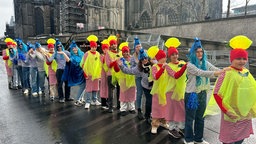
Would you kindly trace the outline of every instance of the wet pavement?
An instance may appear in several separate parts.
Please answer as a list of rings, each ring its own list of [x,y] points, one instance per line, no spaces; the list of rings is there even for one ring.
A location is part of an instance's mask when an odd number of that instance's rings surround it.
[[[90,110],[86,110],[83,106],[81,107],[74,106],[73,102],[65,102],[64,104],[58,103],[57,100],[53,102],[49,100],[49,95],[34,97],[30,95],[27,96],[23,95],[21,90],[9,90],[7,84],[7,78],[5,69],[2,60],[0,63],[0,144],[183,144],[183,139],[173,139],[168,136],[168,131],[162,128],[158,128],[158,134],[154,135],[150,133],[150,125],[144,121],[140,121],[136,118],[136,114],[129,114],[123,117],[119,115],[117,110],[110,114],[105,112],[98,106],[91,106]],[[205,124],[205,130],[204,134],[205,140],[213,144],[219,144],[218,139],[220,116],[212,116],[206,117]],[[244,144],[256,144],[256,135],[251,135],[251,137],[245,140]],[[256,132],[256,120],[253,121],[254,132]],[[76,88],[73,88],[71,94],[76,94]]]

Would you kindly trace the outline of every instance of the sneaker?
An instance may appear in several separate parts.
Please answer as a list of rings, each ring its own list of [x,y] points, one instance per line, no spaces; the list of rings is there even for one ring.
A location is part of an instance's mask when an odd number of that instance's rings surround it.
[[[77,101],[73,104],[77,106],[82,106],[82,103],[79,101]]]
[[[186,142],[184,139],[184,144],[194,144],[194,142]]]
[[[108,111],[108,113],[113,113],[113,108],[109,108]]]
[[[91,105],[96,105],[97,106],[101,105],[101,104],[97,99],[94,103],[92,100]]]
[[[54,101],[54,96],[51,96],[50,99],[52,101]]]
[[[11,89],[18,90],[18,86],[13,86],[13,88]]]
[[[169,129],[169,124],[166,123],[164,124],[161,123],[160,126],[166,129]]]
[[[32,95],[32,96],[36,96],[34,97],[38,96],[38,93],[37,92],[33,92]]]
[[[139,120],[143,120],[144,118],[143,113],[140,111],[138,111],[137,117]]]
[[[85,105],[85,109],[89,109],[90,107],[90,103],[86,103]]]
[[[101,106],[102,111],[103,110],[107,110],[109,108],[106,106]]]
[[[136,114],[136,111],[134,110],[129,110],[129,113],[134,114]]]
[[[181,138],[182,137],[177,130],[173,129],[174,130],[169,130],[168,133],[170,135],[174,138]]]
[[[179,129],[178,131],[180,135],[184,137],[184,129]]]
[[[127,112],[125,111],[121,111],[120,114],[122,116],[126,116],[127,114]]]
[[[38,94],[41,95],[44,93],[41,91],[39,91]]]
[[[206,141],[204,140],[201,142],[196,142],[195,140],[194,144],[210,144]]]
[[[27,95],[29,93],[28,89],[25,89],[23,93]]]
[[[60,99],[59,102],[60,103],[64,103],[66,101],[64,99]]]
[[[157,132],[157,127],[152,127],[151,129],[151,133],[154,134],[158,133]]]
[[[64,100],[66,101],[74,101],[74,98],[68,98],[66,99]]]

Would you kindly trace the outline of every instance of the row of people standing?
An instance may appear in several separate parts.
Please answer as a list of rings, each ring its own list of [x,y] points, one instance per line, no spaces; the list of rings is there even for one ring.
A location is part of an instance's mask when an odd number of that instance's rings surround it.
[[[209,78],[219,76],[218,80],[214,89],[214,97],[218,105],[222,111],[221,118],[220,141],[224,143],[240,144],[253,133],[251,119],[255,117],[256,99],[254,94],[256,86],[255,80],[246,68],[244,67],[248,58],[248,54],[245,50],[252,44],[251,40],[244,36],[237,36],[230,40],[230,46],[234,49],[230,53],[230,58],[231,66],[221,70],[207,61],[206,53],[201,44],[200,40],[196,38],[188,54],[189,61],[186,65],[184,61],[178,61],[178,52],[176,48],[181,44],[176,38],[169,38],[165,44],[168,49],[167,53],[170,61],[167,65],[166,60],[166,55],[164,51],[158,49],[156,45],[148,49],[148,53],[149,57],[157,60],[157,63],[151,63],[143,49],[140,49],[138,67],[130,68],[120,61],[119,66],[124,73],[131,74],[142,77],[141,84],[143,88],[149,86],[148,84],[153,80],[153,86],[149,88],[150,93],[144,92],[146,99],[146,114],[147,112],[147,101],[151,101],[150,109],[152,118],[151,127],[151,133],[157,133],[157,127],[162,126],[169,129],[169,134],[175,138],[180,138],[184,134],[185,143],[192,144],[209,144],[203,139],[204,127],[204,115],[206,108],[207,92],[210,86]],[[150,72],[146,75],[146,67],[150,65]],[[231,86],[227,83],[230,82]]]
[[[101,83],[100,97],[101,95],[102,108],[107,108],[109,113],[113,113],[113,104],[114,92],[117,92],[117,107],[123,116],[128,112],[135,113],[135,100],[137,105],[138,113],[138,118],[142,119],[143,115],[139,90],[143,91],[146,98],[145,117],[149,122],[152,116],[151,129],[151,133],[157,133],[157,127],[162,126],[169,129],[169,134],[177,139],[184,135],[185,143],[197,143],[208,144],[203,138],[204,120],[203,114],[206,108],[206,97],[210,84],[208,77],[214,77],[225,72],[215,67],[207,61],[206,54],[201,44],[200,40],[196,38],[189,52],[189,62],[187,63],[178,60],[178,52],[177,47],[181,44],[177,38],[171,38],[167,40],[165,44],[168,49],[167,56],[163,50],[159,50],[156,46],[149,48],[147,52],[142,48],[138,39],[136,37],[134,47],[137,53],[132,57],[130,56],[128,43],[123,43],[119,45],[120,52],[118,52],[117,45],[117,40],[115,36],[111,36],[102,42],[102,48],[104,53],[101,55],[96,51],[97,47],[97,37],[91,34],[87,39],[90,43],[90,50],[84,54],[77,46],[74,41],[70,46],[70,53],[64,51],[62,44],[53,40],[48,40],[48,46],[49,52],[43,52],[48,66],[49,84],[53,86],[62,82],[66,82],[66,85],[71,86],[79,85],[80,90],[77,94],[77,98],[75,103],[79,104],[84,88],[87,93],[85,108],[89,108],[91,104],[100,105],[97,99],[97,93],[99,90],[99,80]],[[62,57],[62,62],[67,64],[64,68],[56,61]],[[247,57],[243,55],[237,54],[234,59]],[[57,78],[51,84],[50,75]],[[239,142],[246,137],[241,137],[232,142]],[[170,57],[170,62],[166,64],[166,57]],[[137,100],[135,93],[135,87],[137,90]],[[65,99],[62,95],[60,102]],[[127,74],[136,75],[136,78]],[[50,92],[51,98],[55,95]],[[136,85],[134,81],[139,79]],[[65,100],[70,100],[67,96]],[[248,136],[251,132],[243,136]],[[70,93],[70,89],[66,93]],[[55,45],[57,50],[54,50]],[[221,139],[224,142],[228,141]]]

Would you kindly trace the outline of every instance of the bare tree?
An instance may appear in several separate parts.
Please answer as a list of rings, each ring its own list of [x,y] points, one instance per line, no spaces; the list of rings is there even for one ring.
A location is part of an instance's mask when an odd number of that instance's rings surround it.
[[[230,14],[230,0],[228,0],[227,11],[226,18],[228,18]]]
[[[247,8],[248,4],[250,1],[251,0],[246,0],[245,9],[245,17],[247,14]]]

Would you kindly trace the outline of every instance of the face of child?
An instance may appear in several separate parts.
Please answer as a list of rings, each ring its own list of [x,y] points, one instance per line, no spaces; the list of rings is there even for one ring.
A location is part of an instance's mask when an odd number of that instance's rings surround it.
[[[178,57],[179,57],[178,53],[174,53],[170,55],[170,59],[172,63],[176,63],[178,61]]]
[[[162,64],[166,62],[167,58],[165,57],[163,58],[162,58],[159,60],[158,61],[159,64]]]
[[[128,58],[129,56],[129,52],[127,51],[123,52],[122,54],[124,58]]]
[[[77,54],[78,52],[78,51],[77,47],[73,47],[73,49],[72,49],[74,54]]]
[[[116,52],[117,48],[117,44],[113,44],[110,46],[111,50],[115,50]]]
[[[231,66],[236,67],[234,68],[240,69],[244,68],[245,64],[246,66],[247,60],[248,59],[242,58],[237,58],[235,59],[231,62]]]
[[[96,51],[97,47],[91,47],[91,51],[94,52]]]
[[[149,62],[148,59],[149,58],[144,58],[142,61],[141,59],[142,63],[143,64],[147,64]]]
[[[58,51],[62,51],[62,45],[57,45],[57,49]]]
[[[139,45],[136,45],[135,50],[138,54],[139,53],[141,46],[141,44],[137,44]]]
[[[204,57],[203,56],[204,53],[202,48],[198,48],[196,51],[196,56],[198,60],[200,60]]]

